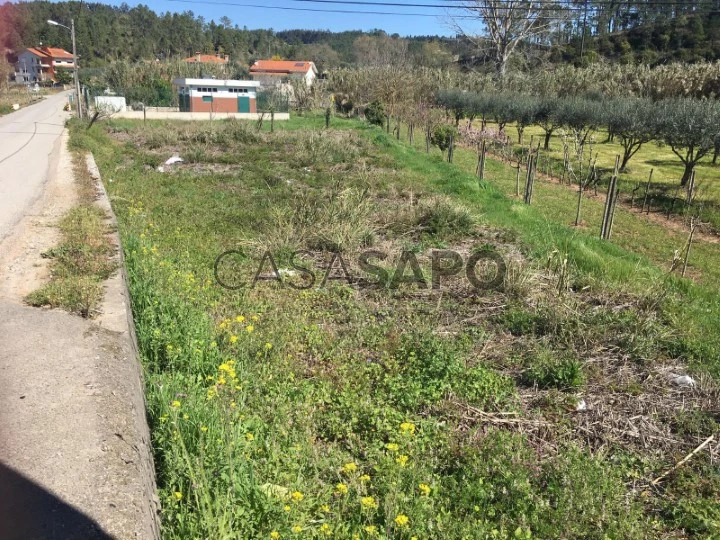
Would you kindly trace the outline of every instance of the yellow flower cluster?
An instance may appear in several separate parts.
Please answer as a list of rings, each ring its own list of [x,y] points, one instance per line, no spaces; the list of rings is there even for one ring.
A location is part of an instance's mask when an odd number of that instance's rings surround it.
[[[357,466],[354,462],[350,462],[345,464],[342,468],[342,472],[349,474],[353,473],[357,471]]]
[[[337,493],[342,494],[347,494],[348,492],[348,488],[346,484],[342,483],[337,483],[336,488]]]
[[[366,496],[361,498],[361,506],[366,509],[377,509],[379,505],[378,503],[373,496]]]
[[[407,422],[403,422],[400,426],[400,431],[407,434],[413,435],[415,432],[415,426],[413,423]]]
[[[431,489],[429,485],[422,483],[420,483],[418,487],[421,492],[424,496],[429,496]]]
[[[304,499],[304,495],[302,492],[296,491],[291,494],[291,499],[295,502],[299,502],[303,500]]]
[[[405,528],[408,527],[409,523],[409,517],[403,514],[398,514],[394,520],[396,525],[401,528]]]

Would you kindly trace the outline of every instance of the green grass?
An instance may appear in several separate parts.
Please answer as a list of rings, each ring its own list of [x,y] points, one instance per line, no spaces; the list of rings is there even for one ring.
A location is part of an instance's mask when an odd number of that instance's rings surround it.
[[[711,503],[720,493],[716,466],[702,454],[669,479],[662,493],[633,489],[665,471],[715,427],[706,417],[677,419],[671,388],[655,399],[656,368],[688,362],[697,370],[719,374],[717,331],[720,309],[714,289],[669,276],[644,255],[570,228],[544,208],[550,196],[540,190],[531,208],[503,195],[503,183],[514,174],[496,161],[489,162],[490,184],[464,171],[472,156],[460,153],[454,166],[355,120],[333,119],[333,129],[323,133],[321,115],[277,123],[274,135],[238,122],[178,123],[117,121],[72,133],[73,145],[94,151],[119,219],[143,363],[165,538],[524,538],[537,537],[634,538],[717,533],[719,522]],[[355,275],[357,253],[368,247],[397,254],[404,249],[416,254],[426,271],[430,248],[453,248],[467,257],[478,249],[506,255],[511,270],[502,290],[472,295],[461,280],[448,280],[441,294],[414,286],[359,288],[337,279],[320,288],[329,248],[340,249]],[[580,398],[654,404],[659,429],[680,444],[648,451],[631,438],[618,443],[601,428],[590,443],[574,404]],[[213,265],[219,254],[230,249],[240,252],[220,272],[250,284],[264,250],[270,248],[281,269],[289,268],[292,249],[307,249],[306,264],[318,270],[316,286],[301,291],[269,280],[233,292],[216,286]],[[162,174],[155,168],[174,149],[192,162]],[[685,396],[687,406],[710,412],[695,394]],[[391,271],[397,261],[393,255],[382,266]],[[538,438],[537,421],[547,427]]]
[[[108,231],[103,211],[95,204],[96,190],[94,180],[87,170],[83,154],[75,153],[73,157],[73,167],[79,203],[69,211],[58,223],[61,240],[59,245],[45,252],[42,256],[51,259],[50,267],[51,277],[49,282],[26,296],[25,300],[29,305],[57,307],[88,317],[93,316],[97,307],[102,299],[102,284],[116,267],[112,260],[113,248],[107,238]]]

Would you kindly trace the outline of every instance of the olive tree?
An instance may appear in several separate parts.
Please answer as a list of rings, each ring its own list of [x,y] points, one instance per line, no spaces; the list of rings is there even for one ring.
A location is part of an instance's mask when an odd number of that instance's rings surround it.
[[[554,115],[555,120],[560,124],[572,131],[580,147],[584,146],[587,139],[591,133],[604,123],[605,118],[602,105],[597,101],[573,97],[560,100]]]
[[[544,144],[544,149],[548,151],[551,136],[554,131],[562,125],[562,121],[559,117],[558,112],[561,100],[555,97],[546,97],[539,100],[536,111],[535,120],[535,124],[541,127],[545,131]]]
[[[613,100],[609,102],[605,112],[608,131],[618,137],[623,148],[623,155],[621,160],[620,171],[625,171],[629,161],[640,149],[642,145],[656,138],[656,121],[658,113],[657,108],[653,102],[645,99],[626,98]]]
[[[696,164],[714,148],[714,144],[720,130],[720,109],[714,100],[699,100],[688,98],[668,99],[658,102],[657,107],[656,126],[659,138],[667,144],[683,163],[685,167],[680,185],[685,186],[689,181]]]
[[[512,104],[514,112],[514,119],[516,123],[516,128],[518,135],[518,144],[522,144],[523,140],[523,134],[526,127],[535,123],[539,105],[538,99],[534,97],[521,94],[514,94]]]

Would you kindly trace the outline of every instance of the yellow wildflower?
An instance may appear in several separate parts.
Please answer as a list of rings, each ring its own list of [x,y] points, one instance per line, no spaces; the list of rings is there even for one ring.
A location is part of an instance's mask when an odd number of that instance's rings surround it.
[[[412,434],[410,435],[414,434],[415,430],[415,426],[413,423],[407,422],[403,422],[400,426],[400,430],[405,433]]]
[[[373,535],[377,534],[377,530],[376,526],[372,525],[369,525],[364,527],[364,529],[368,534]]]
[[[181,500],[183,496],[183,494],[181,491],[177,491],[173,493],[176,500]]]
[[[277,540],[280,539],[280,535],[277,531],[273,530],[270,534],[270,538],[273,540]]]
[[[246,327],[246,331],[249,333],[252,333],[254,331],[254,327],[253,325],[249,325]]]
[[[431,489],[429,485],[420,482],[419,486],[418,486],[423,495],[428,496],[430,495]]]
[[[408,456],[406,455],[401,455],[396,458],[396,462],[402,467],[405,467],[407,463],[408,459]]]
[[[348,473],[352,473],[356,471],[357,470],[357,466],[354,462],[350,462],[343,465],[342,470],[343,472]]]
[[[399,445],[398,445],[394,443],[388,443],[385,448],[391,452],[397,452],[399,449]]]
[[[213,387],[208,388],[207,393],[207,399],[210,400],[217,396],[217,389],[215,386],[211,386]]]
[[[184,414],[183,417],[184,420],[188,420],[189,419],[189,415],[188,414]]]
[[[338,483],[336,486],[336,488],[337,492],[341,494],[345,494],[348,492],[348,488],[346,484],[342,483]]]
[[[302,526],[296,525],[292,527],[292,532],[297,534],[303,531]]]
[[[249,442],[253,441],[254,439],[254,435],[251,433],[246,433],[245,435],[245,439]]]
[[[400,514],[396,516],[395,520],[394,520],[397,526],[403,528],[407,527],[409,523],[409,519],[406,515],[402,514]]]
[[[299,502],[303,500],[304,498],[304,496],[302,492],[296,491],[291,494],[291,497],[294,502]]]
[[[291,508],[289,505],[284,505],[284,508],[283,508],[285,512],[290,512]]]
[[[364,474],[359,477],[360,482],[367,482],[371,480],[371,479],[370,475],[366,474]]]
[[[332,535],[332,531],[330,527],[327,523],[324,523],[320,528],[320,532],[326,536],[330,536]]]
[[[378,503],[374,498],[373,496],[366,496],[361,498],[361,506],[368,509],[377,509],[378,507]]]
[[[235,319],[236,322],[241,323],[245,321],[245,317],[241,315],[237,315]]]
[[[235,401],[231,401],[230,406],[231,408],[235,408],[236,407],[236,403]]]
[[[265,349],[268,350],[272,349],[273,345],[271,343],[267,342],[266,344],[265,342]]]
[[[236,335],[232,335],[230,338],[230,342],[231,344],[235,344],[238,340],[238,337]]]
[[[174,400],[171,405],[173,409],[174,408],[179,408],[181,406],[181,402],[177,400]]]
[[[250,318],[254,321],[258,321],[259,319],[260,318],[256,315],[254,315]]]
[[[203,432],[207,432],[208,431],[208,427],[206,426],[201,426],[200,430]]]

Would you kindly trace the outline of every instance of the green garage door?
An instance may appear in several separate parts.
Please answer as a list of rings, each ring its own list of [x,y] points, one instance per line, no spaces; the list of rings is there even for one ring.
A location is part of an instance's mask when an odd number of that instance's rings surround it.
[[[238,96],[238,112],[241,113],[249,113],[250,111],[250,98],[246,96]]]

